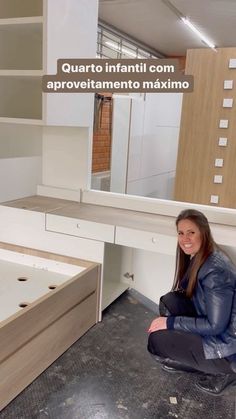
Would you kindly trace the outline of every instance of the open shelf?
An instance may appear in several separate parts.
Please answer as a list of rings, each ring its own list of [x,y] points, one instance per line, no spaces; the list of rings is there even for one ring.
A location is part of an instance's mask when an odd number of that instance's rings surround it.
[[[22,118],[26,120],[42,120],[42,82],[41,77],[28,77],[20,76],[16,77],[6,76],[0,76],[0,95],[1,99],[0,106],[0,118]]]
[[[43,13],[43,0],[0,0],[0,18],[11,18],[18,17],[37,16],[41,16]]]
[[[42,22],[21,24],[23,23],[11,24],[3,24],[0,19],[0,69],[12,69],[19,70],[23,69],[38,70],[42,69],[42,59],[43,29]]]

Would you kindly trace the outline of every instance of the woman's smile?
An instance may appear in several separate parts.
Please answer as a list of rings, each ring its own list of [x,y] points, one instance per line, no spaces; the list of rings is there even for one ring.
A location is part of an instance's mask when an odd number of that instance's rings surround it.
[[[190,220],[186,219],[179,221],[177,228],[178,236],[178,241],[179,245],[184,252],[185,253],[189,255],[193,256],[200,250],[202,242],[201,235],[201,233],[197,225]]]

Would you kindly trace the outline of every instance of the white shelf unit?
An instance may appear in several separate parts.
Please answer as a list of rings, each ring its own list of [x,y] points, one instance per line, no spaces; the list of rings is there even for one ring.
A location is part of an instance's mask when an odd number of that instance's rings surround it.
[[[39,120],[42,119],[42,104],[41,77],[29,76],[0,76],[0,95],[1,99],[0,104],[0,117],[7,118],[14,118],[37,119]]]
[[[36,125],[38,126],[43,125],[43,121],[38,119],[34,119],[20,118],[14,118],[4,117],[0,117],[0,123],[13,124],[17,124],[23,125],[21,124],[28,125]]]
[[[15,70],[42,70],[42,59],[43,17],[31,17],[33,18],[4,19],[0,19],[0,69]]]
[[[0,174],[7,180],[0,192],[0,201],[23,196],[36,192],[38,183],[42,177],[42,83],[43,67],[43,0],[0,0],[0,157]]]
[[[42,15],[43,5],[42,0],[0,0],[0,19],[4,18],[25,17],[37,16],[41,16]]]
[[[22,17],[16,16],[12,17],[8,8],[7,18],[0,18],[0,95],[1,99],[0,104],[0,122],[5,122],[9,118],[17,123],[17,119],[24,119],[24,122],[33,120],[39,123],[42,121],[42,77],[43,69],[42,54],[43,32],[43,16]]]

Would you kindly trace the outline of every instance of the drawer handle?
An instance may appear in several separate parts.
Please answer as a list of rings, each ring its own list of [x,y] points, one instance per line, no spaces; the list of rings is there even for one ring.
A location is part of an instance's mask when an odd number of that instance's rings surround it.
[[[77,227],[79,230],[81,226],[78,222]]]
[[[157,239],[156,241],[156,238],[152,237],[152,243],[156,243]]]

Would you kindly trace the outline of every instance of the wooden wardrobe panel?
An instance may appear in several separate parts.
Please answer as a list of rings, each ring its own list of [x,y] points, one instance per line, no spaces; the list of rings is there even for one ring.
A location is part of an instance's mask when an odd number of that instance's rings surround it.
[[[236,58],[236,48],[222,48],[215,51],[209,49],[189,50],[187,54],[186,67],[186,73],[194,75],[194,89],[193,93],[184,94],[182,110],[179,144],[176,173],[175,194],[175,200],[206,204],[210,204],[210,195],[219,195],[219,206],[236,208],[236,195],[232,180],[236,174],[235,158],[236,154],[236,143],[235,139],[236,127],[236,69],[229,69],[229,58]],[[233,98],[233,108],[223,108],[223,98]],[[234,80],[234,86],[232,90],[224,90],[224,80]],[[228,147],[220,147],[218,143],[220,137],[228,137]],[[219,128],[220,119],[226,119],[230,122],[227,129]],[[215,166],[215,158],[224,158],[224,165],[220,168]],[[214,183],[214,175],[223,175],[223,184]]]

